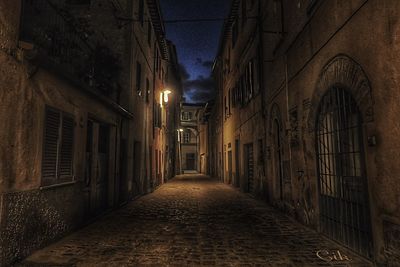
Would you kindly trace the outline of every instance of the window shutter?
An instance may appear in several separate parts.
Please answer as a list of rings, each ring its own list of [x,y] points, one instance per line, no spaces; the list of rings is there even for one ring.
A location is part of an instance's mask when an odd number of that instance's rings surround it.
[[[61,181],[65,180],[71,180],[72,175],[73,155],[73,147],[74,125],[74,121],[71,117],[64,115],[62,123],[62,134],[60,152],[59,169],[58,174]]]
[[[58,145],[59,139],[60,117],[60,112],[50,109],[46,109],[45,126],[44,146],[43,151],[42,174],[42,184],[46,185],[50,184],[56,180],[57,172],[57,163]]]
[[[136,70],[136,89],[139,93],[141,90],[141,80],[142,72],[141,65],[138,61],[137,63]]]

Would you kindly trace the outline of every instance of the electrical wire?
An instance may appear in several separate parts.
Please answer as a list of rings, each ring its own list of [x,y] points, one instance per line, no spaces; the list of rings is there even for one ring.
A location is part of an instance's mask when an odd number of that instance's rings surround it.
[[[163,23],[166,24],[186,23],[190,23],[207,22],[220,22],[220,21],[224,22],[229,20],[229,18],[196,18],[194,19],[179,19],[163,20]],[[130,18],[122,17],[117,17],[117,19],[126,21],[135,22],[151,22],[151,20],[142,20]],[[255,19],[258,17],[246,17],[246,19]]]

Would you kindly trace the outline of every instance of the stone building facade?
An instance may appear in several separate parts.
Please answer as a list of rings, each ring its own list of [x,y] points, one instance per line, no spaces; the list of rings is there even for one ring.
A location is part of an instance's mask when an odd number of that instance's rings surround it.
[[[209,121],[213,105],[213,101],[209,101],[211,102],[206,103],[203,108],[199,110],[198,120],[199,138],[199,172],[202,174],[210,174],[210,148],[211,148],[208,136],[209,134]]]
[[[114,208],[139,195],[152,191],[157,184],[152,165],[155,143],[165,154],[170,132],[166,131],[161,142],[157,140],[153,114],[162,84],[161,68],[156,69],[156,50],[160,56],[159,66],[170,64],[171,87],[177,88],[176,95],[180,100],[180,78],[177,69],[176,53],[171,55],[173,45],[164,40],[161,15],[157,1],[109,1],[103,0],[81,1],[31,1],[21,0],[0,2],[0,115],[2,123],[0,153],[0,266],[7,266],[27,256],[34,250],[49,244],[107,211]],[[180,106],[173,101],[172,107],[177,113]],[[174,155],[169,154],[164,160],[173,161]],[[164,112],[165,120],[177,121],[169,118],[170,114]]]
[[[400,65],[395,55],[399,49],[396,41],[399,35],[399,2],[392,0],[316,1],[303,0],[293,1],[274,1],[270,0],[248,1],[233,1],[229,21],[225,24],[219,53],[215,62],[214,73],[218,86],[219,101],[212,116],[222,117],[224,121],[209,131],[215,135],[222,129],[222,142],[215,141],[223,155],[224,181],[239,186],[245,191],[249,191],[249,185],[253,183],[253,193],[286,212],[298,220],[374,262],[379,266],[399,266],[400,245],[395,237],[399,235],[400,225],[400,189],[397,183],[399,142],[395,139],[399,129],[396,117],[400,110],[396,102],[399,98],[398,81]],[[239,91],[240,106],[235,108],[237,84],[253,57],[257,63],[255,67],[253,97],[246,97],[246,91],[251,91],[251,77]],[[249,143],[253,160],[253,182],[249,184]],[[213,165],[218,166],[218,160],[215,156]],[[238,152],[235,143],[239,139]]]
[[[199,127],[200,111],[204,108],[205,104],[182,103],[181,107],[180,126],[180,138],[179,136],[181,150],[180,152],[182,168],[182,172],[200,172],[200,131]]]

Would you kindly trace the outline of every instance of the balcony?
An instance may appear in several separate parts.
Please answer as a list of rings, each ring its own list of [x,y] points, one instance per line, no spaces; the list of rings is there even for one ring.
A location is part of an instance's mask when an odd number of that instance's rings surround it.
[[[71,11],[71,7],[67,8],[64,4],[64,1],[56,0],[22,0],[22,11],[20,37],[20,42],[31,44],[33,48],[33,56],[32,61],[39,64],[43,67],[48,68],[53,71],[57,70],[62,75],[67,77],[104,96],[116,95],[119,87],[118,82],[120,71],[120,64],[118,59],[107,46],[102,45],[100,41],[96,38],[96,33],[91,27],[89,21],[81,18],[75,17]]]

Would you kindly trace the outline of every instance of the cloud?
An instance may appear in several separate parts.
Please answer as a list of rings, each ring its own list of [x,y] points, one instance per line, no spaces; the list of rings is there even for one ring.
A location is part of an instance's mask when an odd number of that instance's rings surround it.
[[[201,58],[196,58],[195,63],[197,65],[202,65],[203,61]]]
[[[212,65],[213,67],[214,62],[211,60],[202,61],[204,60],[200,58],[196,58],[195,63],[195,65],[199,65],[208,69],[211,69]]]
[[[202,66],[206,68],[211,69],[213,67],[214,63],[213,61],[203,61]]]
[[[202,76],[198,76],[198,78],[196,79],[188,80],[184,81],[184,84],[185,94],[190,101],[193,102],[206,102],[213,99],[215,95],[215,87],[214,80],[210,77],[206,78]]]
[[[179,64],[180,73],[183,81],[189,80],[190,79],[190,75],[187,70],[185,66],[181,64]]]

